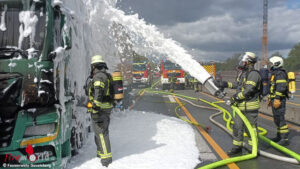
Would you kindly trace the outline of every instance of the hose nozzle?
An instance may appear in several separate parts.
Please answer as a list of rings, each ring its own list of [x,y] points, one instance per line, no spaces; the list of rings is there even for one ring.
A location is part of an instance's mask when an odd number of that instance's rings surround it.
[[[211,94],[219,98],[222,98],[227,94],[223,92],[214,84],[213,79],[211,76],[209,79],[208,78],[204,84],[204,86],[208,89]]]

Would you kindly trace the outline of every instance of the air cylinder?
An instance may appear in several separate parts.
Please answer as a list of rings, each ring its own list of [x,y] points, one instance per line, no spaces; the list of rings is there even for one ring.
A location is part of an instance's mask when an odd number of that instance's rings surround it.
[[[118,101],[118,100],[122,100],[124,98],[123,89],[122,74],[120,71],[116,71],[112,73],[113,85],[114,99]]]
[[[295,76],[295,73],[293,72],[288,72],[289,87],[289,92],[292,94],[294,94],[296,91]]]

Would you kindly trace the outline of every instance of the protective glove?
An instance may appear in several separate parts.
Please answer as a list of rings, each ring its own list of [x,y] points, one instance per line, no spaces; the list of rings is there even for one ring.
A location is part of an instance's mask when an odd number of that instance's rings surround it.
[[[98,107],[95,103],[92,103],[92,109],[94,110],[98,110],[99,112],[100,108],[101,107]]]
[[[273,103],[273,107],[276,109],[277,109],[281,106],[281,102],[280,99],[274,99]]]
[[[226,103],[226,104],[230,106],[238,104],[237,103],[237,102],[234,97],[232,97],[224,102]]]
[[[223,81],[219,80],[214,79],[213,82],[213,83],[219,88],[223,87],[221,85],[221,82]]]
[[[90,102],[88,102],[87,107],[88,108],[93,108],[93,104]]]

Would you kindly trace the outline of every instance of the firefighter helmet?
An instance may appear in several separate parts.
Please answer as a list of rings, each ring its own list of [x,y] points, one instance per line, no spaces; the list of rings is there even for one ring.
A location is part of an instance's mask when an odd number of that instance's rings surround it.
[[[244,69],[246,68],[249,63],[254,64],[257,62],[257,55],[256,57],[255,53],[251,52],[245,52],[243,56],[242,54],[240,60],[239,64],[239,68]]]
[[[276,69],[277,68],[283,67],[284,63],[284,61],[282,57],[278,56],[271,56],[273,57],[269,58],[269,64],[270,68]]]
[[[105,63],[101,55],[96,55],[94,56],[93,56],[91,60],[91,64],[100,63]]]

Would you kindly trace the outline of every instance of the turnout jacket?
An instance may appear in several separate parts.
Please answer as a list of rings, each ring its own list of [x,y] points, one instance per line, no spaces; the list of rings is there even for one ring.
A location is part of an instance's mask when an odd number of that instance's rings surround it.
[[[271,72],[270,85],[270,93],[269,98],[273,99],[275,98],[277,99],[284,98],[288,97],[288,79],[287,74],[285,70],[281,68],[277,69],[276,69]]]
[[[94,73],[94,75],[88,86],[89,88],[88,95],[89,93],[89,99],[93,104],[93,113],[99,112],[98,111],[98,110],[103,109],[109,109],[113,108],[112,102],[113,102],[112,96],[111,91],[112,93],[112,79],[111,75],[104,70],[100,70],[96,69]]]
[[[260,107],[260,99],[261,81],[261,77],[258,71],[254,70],[254,67],[251,67],[247,70],[245,70],[240,73],[237,78],[235,82],[227,82],[228,88],[236,89],[236,93],[237,99],[238,100],[237,107],[242,111],[254,111],[259,109]]]

